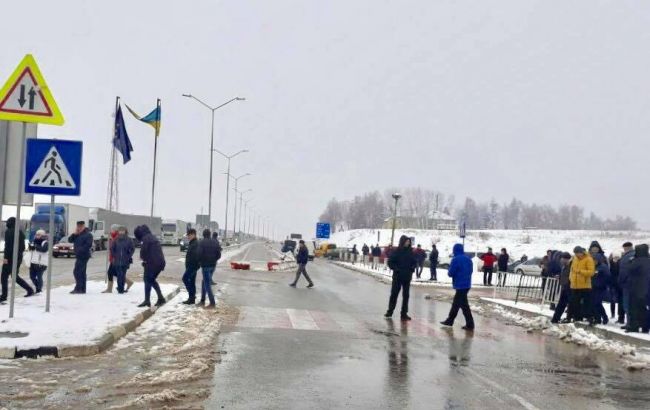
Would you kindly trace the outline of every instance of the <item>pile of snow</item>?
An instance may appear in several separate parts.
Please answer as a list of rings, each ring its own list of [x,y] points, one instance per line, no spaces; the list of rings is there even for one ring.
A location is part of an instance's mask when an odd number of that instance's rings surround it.
[[[620,356],[629,370],[637,370],[650,368],[650,355],[639,351],[632,345],[619,341],[603,338],[583,328],[576,327],[574,324],[552,324],[547,316],[526,317],[505,308],[499,305],[491,305],[492,312],[504,318],[510,323],[526,328],[529,331],[541,330],[545,334],[554,336],[566,342],[584,346],[592,350],[609,352]],[[513,304],[513,301],[504,301],[497,299],[481,298],[485,300],[496,303],[509,302],[507,305]],[[644,335],[627,335],[631,337],[643,338]],[[527,306],[526,311],[534,310]],[[521,307],[518,303],[517,308]]]
[[[0,332],[26,333],[27,336],[14,338],[6,337],[0,338],[0,347],[12,347],[16,346],[20,349],[37,348],[41,346],[81,346],[91,344],[103,336],[113,327],[121,325],[135,317],[144,310],[136,306],[144,300],[144,283],[136,282],[127,294],[105,294],[101,293],[106,287],[105,283],[100,281],[88,281],[86,295],[75,295],[69,294],[73,286],[63,286],[52,289],[51,296],[51,308],[49,313],[45,313],[45,294],[40,294],[24,299],[22,289],[17,289],[15,304],[14,319],[0,319]],[[159,284],[164,295],[169,294],[179,286],[168,284]],[[8,316],[9,304],[0,305],[0,317],[4,318]],[[154,294],[152,302],[157,300]]]
[[[607,254],[613,251],[621,251],[621,245],[628,240],[634,243],[650,243],[650,232],[634,231],[630,232],[600,231],[536,230],[482,230],[480,231],[467,231],[467,236],[465,240],[465,250],[473,252],[484,252],[488,246],[493,248],[496,253],[505,246],[511,256],[518,259],[521,255],[525,254],[529,257],[539,257],[544,255],[548,249],[555,249],[570,251],[577,245],[588,247],[592,240],[598,240]],[[432,230],[398,229],[395,233],[395,243],[401,235],[415,238],[415,245],[420,244],[426,249],[431,249],[432,242],[436,244],[441,256],[450,254],[454,244],[462,241],[458,236],[458,232],[449,230]],[[339,247],[351,247],[356,244],[359,251],[364,244],[371,245],[378,243],[382,246],[386,246],[390,242],[391,230],[387,229],[359,229],[334,233],[327,242],[335,244]]]

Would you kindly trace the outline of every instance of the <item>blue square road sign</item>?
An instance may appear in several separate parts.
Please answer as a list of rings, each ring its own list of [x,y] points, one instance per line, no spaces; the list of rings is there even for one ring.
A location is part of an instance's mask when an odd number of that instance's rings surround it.
[[[326,239],[330,238],[330,223],[317,223],[316,232],[316,238],[319,239]]]
[[[81,141],[41,139],[29,138],[27,142],[25,177],[25,192],[30,193],[50,195],[79,196],[81,188],[81,175],[83,146]]]

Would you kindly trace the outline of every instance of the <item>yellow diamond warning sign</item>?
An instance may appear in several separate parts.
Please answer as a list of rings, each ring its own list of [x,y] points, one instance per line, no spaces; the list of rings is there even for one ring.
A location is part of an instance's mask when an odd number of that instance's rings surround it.
[[[23,59],[0,91],[0,120],[19,121],[55,125],[60,125],[64,124],[64,119],[33,56],[28,54]]]

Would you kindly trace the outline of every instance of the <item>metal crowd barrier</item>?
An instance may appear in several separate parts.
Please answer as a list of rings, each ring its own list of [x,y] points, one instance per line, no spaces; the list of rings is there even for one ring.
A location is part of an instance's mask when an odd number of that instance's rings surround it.
[[[515,303],[522,301],[533,303],[538,303],[541,305],[558,303],[560,293],[560,288],[559,279],[555,277],[544,277],[536,275],[508,273],[498,281],[498,285],[494,287],[494,298],[501,298],[514,299]]]

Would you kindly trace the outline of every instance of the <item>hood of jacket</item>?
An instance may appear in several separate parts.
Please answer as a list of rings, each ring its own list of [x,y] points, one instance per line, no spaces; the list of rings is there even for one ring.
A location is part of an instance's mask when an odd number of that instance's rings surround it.
[[[463,255],[464,253],[464,247],[462,244],[458,243],[453,246],[453,255],[456,256]]]
[[[410,240],[410,238],[405,235],[403,235],[400,237],[399,244],[399,248],[404,248],[407,240]]]
[[[604,252],[601,246],[598,241],[592,241],[589,247],[588,251],[589,251],[594,247],[598,248],[598,253],[604,254]]]
[[[648,245],[645,244],[635,245],[635,258],[648,258],[650,257],[649,253],[649,249]]]
[[[15,226],[15,221],[16,221],[15,217],[11,217],[6,220],[6,228],[9,229],[13,229]]]
[[[134,231],[134,234],[137,240],[142,241],[143,238],[147,235],[151,234],[151,232],[147,225],[142,225],[137,227],[136,227]]]

